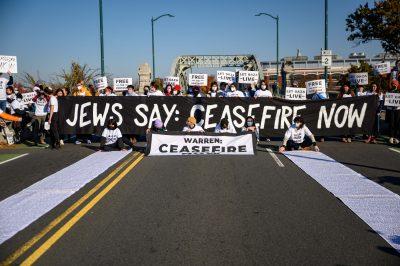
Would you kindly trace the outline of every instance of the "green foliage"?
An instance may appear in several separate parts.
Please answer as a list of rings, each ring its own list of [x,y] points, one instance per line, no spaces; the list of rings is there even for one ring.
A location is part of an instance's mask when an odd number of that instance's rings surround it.
[[[380,41],[385,52],[393,54],[400,54],[400,0],[385,0],[383,1],[376,1],[373,7],[370,8],[368,2],[364,5],[360,5],[355,11],[354,13],[350,14],[346,20],[346,31],[351,33],[348,37],[348,41],[356,41],[358,44],[376,40]]]
[[[60,79],[61,79],[62,86],[70,88],[74,88],[80,81],[84,81],[84,84],[88,85],[88,84],[92,82],[93,78],[94,78],[100,75],[97,69],[91,69],[87,64],[81,65],[80,64],[76,62],[72,62],[69,71],[66,71],[64,68],[61,73],[56,76]]]

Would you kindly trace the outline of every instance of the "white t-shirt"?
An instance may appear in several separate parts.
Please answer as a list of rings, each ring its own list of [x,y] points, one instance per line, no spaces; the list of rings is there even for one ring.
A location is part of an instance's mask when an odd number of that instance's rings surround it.
[[[195,127],[193,128],[191,128],[187,126],[184,127],[182,131],[185,132],[204,132],[204,130],[201,126],[195,125]]]
[[[235,128],[229,124],[228,127],[223,129],[220,124],[218,124],[215,129],[215,133],[231,133],[235,134],[237,133]]]
[[[107,128],[105,128],[101,136],[106,138],[106,142],[105,145],[108,145],[113,144],[117,142],[118,138],[122,138],[122,134],[119,128],[118,128],[111,130]]]
[[[256,91],[254,95],[254,97],[273,97],[272,93],[268,90],[262,90],[260,89]]]
[[[245,97],[244,93],[241,91],[235,90],[237,91],[231,91],[226,94],[226,97]]]
[[[50,107],[53,106],[54,106],[53,111],[55,113],[59,112],[58,111],[58,101],[56,97],[55,96],[51,96],[50,99]]]
[[[38,97],[34,103],[35,109],[35,116],[45,116],[47,113],[48,102],[46,98],[44,97],[42,98]]]
[[[369,93],[365,91],[363,92],[357,92],[357,96],[367,96],[368,94]]]
[[[0,100],[6,100],[7,98],[6,92],[7,84],[9,81],[9,79],[2,77],[0,77]]]
[[[304,140],[305,136],[306,136],[310,137],[312,134],[311,132],[306,125],[303,125],[303,127],[299,129],[297,129],[295,125],[293,125],[286,131],[285,135],[285,139],[290,140],[292,140],[296,143],[302,143]]]
[[[148,92],[147,96],[164,96],[164,94],[159,90],[157,90],[153,92],[151,91]]]
[[[25,108],[24,104],[16,99],[15,99],[11,102],[10,106],[11,112],[11,114],[15,114],[15,110],[24,110]]]

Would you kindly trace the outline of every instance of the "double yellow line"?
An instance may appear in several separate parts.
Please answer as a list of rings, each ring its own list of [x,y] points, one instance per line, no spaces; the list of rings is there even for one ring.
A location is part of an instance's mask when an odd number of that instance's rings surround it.
[[[38,248],[28,257],[22,262],[22,265],[31,265],[38,259],[68,231],[75,224],[91,209],[115,186],[143,159],[144,155],[136,152],[135,154],[126,160],[116,168],[93,188],[55,219],[50,223],[41,231],[13,253],[4,261],[0,263],[0,265],[9,265],[13,263],[26,252],[49,232],[62,222],[65,218],[82,205],[87,200],[104,186],[109,181],[123,169],[124,169],[117,177],[104,188],[78,212],[51,236]]]

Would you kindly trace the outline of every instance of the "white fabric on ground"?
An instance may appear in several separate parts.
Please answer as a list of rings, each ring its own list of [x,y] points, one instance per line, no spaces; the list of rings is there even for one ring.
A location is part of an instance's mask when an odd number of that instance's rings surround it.
[[[14,195],[7,198],[0,202],[0,244],[13,236],[72,195],[86,184],[104,172],[110,167],[119,161],[130,153],[129,151],[117,151],[113,152],[96,152],[73,164],[47,177]]]
[[[343,202],[348,207],[400,253],[400,196],[383,187],[322,153],[303,151],[291,151],[285,152],[285,156],[289,158],[295,164]]]

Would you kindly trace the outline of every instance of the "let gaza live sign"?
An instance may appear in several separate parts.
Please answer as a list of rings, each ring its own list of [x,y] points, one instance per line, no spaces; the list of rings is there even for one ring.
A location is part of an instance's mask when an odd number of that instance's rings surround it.
[[[8,72],[13,73],[17,73],[17,58],[16,56],[12,56],[0,55],[0,73],[6,73]]]

